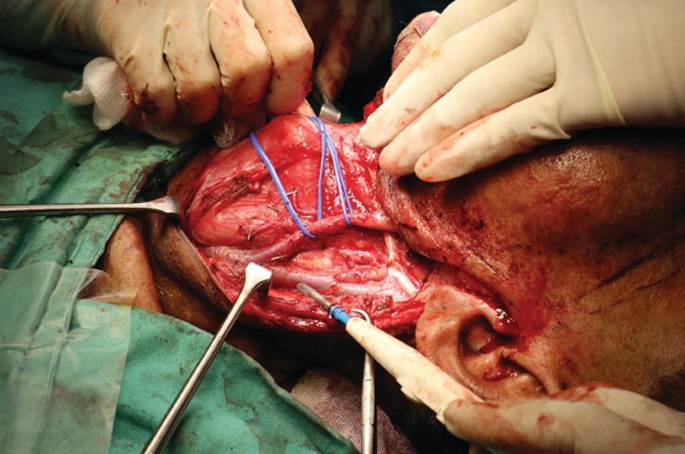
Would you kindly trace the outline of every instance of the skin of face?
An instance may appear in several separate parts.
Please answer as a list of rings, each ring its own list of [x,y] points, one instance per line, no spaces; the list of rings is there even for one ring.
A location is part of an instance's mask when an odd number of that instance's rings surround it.
[[[685,298],[685,179],[685,143],[682,131],[600,130],[582,134],[574,140],[554,143],[526,155],[454,181],[433,186],[410,177],[398,180],[395,202],[390,204],[405,239],[418,251],[447,264],[443,270],[435,274],[422,297],[427,305],[415,331],[418,350],[485,399],[505,399],[550,394],[588,382],[603,382],[648,395],[659,378],[676,374],[685,368],[685,316],[681,306]]]

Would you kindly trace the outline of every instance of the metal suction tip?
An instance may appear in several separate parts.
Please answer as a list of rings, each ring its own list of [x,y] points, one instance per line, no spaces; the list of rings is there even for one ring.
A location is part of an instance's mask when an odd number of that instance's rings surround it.
[[[304,283],[298,283],[296,286],[297,290],[298,290],[305,295],[311,298],[318,304],[329,314],[333,305],[328,300],[314,289],[308,285]]]

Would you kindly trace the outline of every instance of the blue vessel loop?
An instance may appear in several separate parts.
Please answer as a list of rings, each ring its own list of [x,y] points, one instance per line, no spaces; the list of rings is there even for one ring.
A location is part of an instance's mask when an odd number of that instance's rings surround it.
[[[274,167],[263,148],[262,148],[253,132],[250,132],[249,138],[251,142],[264,164],[272,178],[272,179],[281,199],[292,218],[295,223],[305,236],[314,239],[317,237],[310,233],[304,225],[296,211],[294,209],[279,177]]]
[[[314,116],[309,116],[321,134],[321,161],[319,171],[317,187],[317,220],[323,220],[323,181],[327,157],[330,151],[331,160],[333,165],[334,175],[342,210],[343,216],[347,225],[352,225],[349,214],[353,212],[337,150],[327,131],[326,127],[322,120]],[[278,193],[283,203],[296,225],[305,236],[312,239],[316,238],[315,234],[310,233],[295,210],[276,170],[254,133],[250,131],[249,138],[254,148],[270,174]]]
[[[325,170],[326,159],[330,150],[334,173],[344,219],[347,224],[352,225],[348,215],[352,212],[352,207],[350,201],[337,150],[327,131],[325,124],[320,118],[313,116],[307,117],[314,122],[318,129],[321,135],[321,161],[317,191],[317,214],[319,221],[323,216],[322,209],[323,187],[323,178]]]

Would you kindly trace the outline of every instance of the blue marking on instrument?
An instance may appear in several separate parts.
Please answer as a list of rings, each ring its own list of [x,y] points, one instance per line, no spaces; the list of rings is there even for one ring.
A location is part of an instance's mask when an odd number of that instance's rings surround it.
[[[350,321],[350,315],[346,313],[344,309],[336,305],[332,305],[329,311],[329,315],[336,320],[337,320],[345,325]]]

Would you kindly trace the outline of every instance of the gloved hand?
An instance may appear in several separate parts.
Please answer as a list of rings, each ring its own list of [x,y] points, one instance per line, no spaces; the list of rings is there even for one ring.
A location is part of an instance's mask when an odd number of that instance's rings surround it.
[[[390,46],[392,35],[392,9],[388,0],[296,0],[295,3],[302,19],[313,40],[317,54],[315,76],[321,88],[330,100],[335,100],[347,76],[367,69],[381,53]]]
[[[477,445],[517,452],[633,453],[638,452],[682,452],[685,447],[685,415],[640,395],[623,390],[599,385],[589,385],[567,390],[549,399],[535,399],[502,403],[487,403],[464,400],[453,400],[442,414],[442,418],[450,432]]]
[[[649,1],[645,0],[458,0],[450,5],[387,83],[384,94],[385,102],[367,121],[360,133],[362,141],[372,147],[383,148],[379,165],[387,172],[400,175],[414,172],[425,181],[441,181],[457,177],[497,162],[550,140],[564,139],[580,129],[604,126],[668,126],[685,124],[685,55],[680,46],[685,39],[685,8],[680,0]]]
[[[309,90],[314,48],[291,0],[247,0],[240,2],[225,0],[150,0],[143,2],[136,0],[109,1],[105,0],[19,0],[0,8],[0,16],[24,23],[26,29],[38,33],[31,36],[8,38],[9,31],[3,32],[5,40],[27,47],[32,45],[20,43],[22,39],[33,41],[33,47],[56,45],[69,46],[113,57],[123,70],[134,101],[146,122],[164,124],[179,119],[190,125],[202,124],[213,118],[219,109],[229,117],[266,109],[268,113],[281,114],[296,110]],[[23,34],[18,25],[13,32]]]

